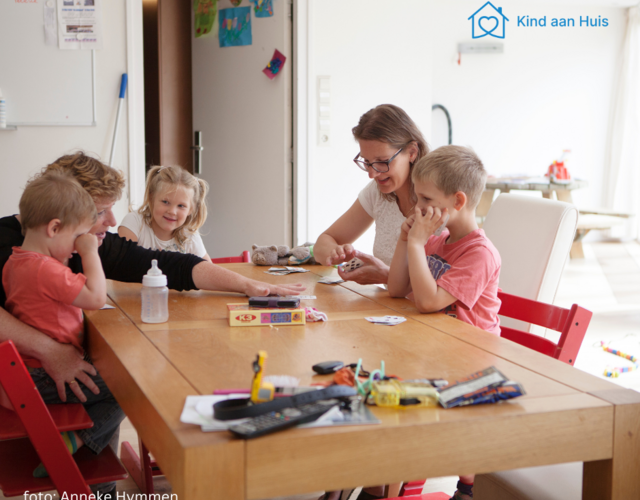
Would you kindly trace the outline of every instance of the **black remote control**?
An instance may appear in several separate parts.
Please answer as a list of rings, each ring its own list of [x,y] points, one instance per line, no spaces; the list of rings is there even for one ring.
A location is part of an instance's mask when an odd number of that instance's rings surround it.
[[[294,407],[285,408],[252,418],[248,421],[230,426],[229,430],[238,437],[245,439],[250,439],[295,426],[300,424],[314,421],[333,407],[339,404],[339,401],[335,399],[329,399]]]

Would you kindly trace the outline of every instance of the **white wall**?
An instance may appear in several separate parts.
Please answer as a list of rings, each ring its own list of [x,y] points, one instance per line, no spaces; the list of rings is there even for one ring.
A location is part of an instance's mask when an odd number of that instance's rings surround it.
[[[510,20],[507,24],[503,54],[462,54],[461,65],[457,64],[457,43],[472,41],[468,17],[483,4],[476,1],[459,0],[455,2],[434,1],[433,62],[433,102],[443,104],[451,113],[453,125],[453,143],[473,147],[491,174],[498,175],[525,174],[534,176],[544,174],[548,165],[566,149],[572,149],[567,165],[572,175],[589,181],[589,188],[573,191],[574,201],[580,206],[601,206],[606,141],[617,67],[625,29],[625,9],[609,7],[546,4],[530,1],[499,0],[495,5],[503,7],[503,12]],[[517,16],[546,17],[548,26],[552,17],[575,18],[577,22],[581,16],[609,18],[608,28],[533,28],[517,27]],[[446,125],[443,113],[434,111],[431,146],[437,147],[446,143]]]
[[[15,131],[0,131],[0,216],[17,213],[19,200],[23,189],[29,177],[62,155],[80,149],[96,154],[104,161],[108,162],[115,121],[121,74],[127,72],[127,44],[125,10],[125,0],[104,0],[102,4],[104,48],[96,52],[97,127],[21,127]],[[128,177],[129,165],[129,152],[127,118],[126,106],[121,116],[119,134],[113,166],[123,171],[124,175]],[[119,221],[127,212],[126,187],[125,195],[115,208],[116,217]],[[16,43],[11,48],[16,58],[20,57],[20,45]],[[38,5],[33,7],[42,10],[44,0],[37,0]]]
[[[565,149],[572,149],[567,165],[573,176],[589,180],[589,187],[574,192],[574,199],[579,206],[600,206],[606,142],[618,61],[625,28],[625,10],[612,1],[591,2],[586,7],[574,1],[556,2],[501,0],[494,2],[509,17],[502,55],[462,55],[461,64],[457,65],[457,44],[472,41],[469,17],[483,4],[475,0],[404,0],[395,2],[322,0],[309,2],[310,30],[308,36],[309,143],[308,160],[308,237],[312,241],[351,205],[368,178],[350,161],[358,151],[350,130],[363,112],[378,104],[389,102],[402,106],[418,124],[433,148],[446,144],[446,121],[441,110],[431,114],[431,103],[439,103],[448,108],[453,120],[453,144],[473,146],[492,175],[543,175],[550,163]],[[316,146],[315,89],[316,75],[331,75],[332,97],[331,147]],[[549,24],[552,17],[608,17],[608,28],[517,28],[517,15],[546,16]],[[365,252],[373,246],[371,230],[356,245]]]
[[[351,132],[362,114],[379,104],[390,103],[400,106],[413,118],[425,135],[429,133],[431,121],[431,67],[429,45],[429,32],[425,16],[427,4],[424,0],[395,0],[393,4],[379,0],[323,0],[309,2],[309,13],[311,21],[309,36],[309,103],[308,237],[312,242],[334,221],[352,205],[358,193],[368,182],[367,174],[356,167],[352,160],[359,150]],[[318,146],[316,136],[316,78],[319,74],[331,77],[331,146]],[[370,231],[358,244],[360,250],[371,252],[374,234]]]

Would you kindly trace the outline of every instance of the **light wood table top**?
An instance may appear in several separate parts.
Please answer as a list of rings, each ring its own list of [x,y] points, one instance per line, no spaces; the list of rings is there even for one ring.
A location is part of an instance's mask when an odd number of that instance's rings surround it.
[[[170,322],[154,326],[140,322],[140,285],[109,282],[109,295],[117,309],[87,312],[89,348],[96,366],[169,479],[179,499],[258,499],[322,490],[405,481],[437,476],[487,472],[521,467],[583,460],[592,480],[583,498],[630,498],[640,490],[640,427],[640,394],[619,387],[513,343],[440,314],[420,315],[407,299],[391,299],[383,289],[348,282],[340,285],[317,284],[320,275],[336,273],[332,268],[309,266],[310,273],[274,276],[262,273],[267,268],[244,264],[228,264],[228,268],[256,279],[277,283],[303,282],[316,300],[305,303],[329,314],[329,321],[298,326],[262,327],[228,327],[226,303],[247,300],[233,294],[198,291],[169,294]],[[436,377],[454,380],[492,365],[524,386],[527,396],[498,404],[445,410],[441,408],[400,410],[372,408],[382,425],[295,429],[248,441],[237,440],[226,432],[204,433],[196,426],[179,422],[186,395],[209,394],[215,389],[250,385],[250,364],[259,349],[269,352],[265,373],[297,376],[303,385],[331,378],[314,375],[310,367],[317,362],[337,359],[349,363],[361,358],[368,369],[376,369],[384,359],[387,372],[405,378]],[[409,320],[394,327],[370,324],[364,316],[402,314]]]

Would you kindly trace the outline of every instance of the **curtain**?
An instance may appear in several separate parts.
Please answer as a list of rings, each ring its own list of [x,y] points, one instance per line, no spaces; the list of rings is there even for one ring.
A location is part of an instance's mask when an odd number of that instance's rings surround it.
[[[625,226],[614,227],[612,231],[613,236],[637,238],[640,234],[640,9],[636,6],[628,9],[626,33],[624,42],[622,58],[613,105],[613,112],[608,141],[608,151],[604,181],[604,201],[607,208],[636,214]]]

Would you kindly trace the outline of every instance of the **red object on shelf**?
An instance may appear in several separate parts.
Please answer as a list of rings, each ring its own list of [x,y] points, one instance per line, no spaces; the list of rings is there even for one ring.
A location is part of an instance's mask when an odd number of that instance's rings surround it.
[[[568,170],[565,165],[565,159],[570,150],[564,150],[561,156],[558,160],[554,160],[552,164],[548,168],[548,170],[545,176],[550,178],[551,182],[556,183],[566,183],[570,182],[571,178]]]

